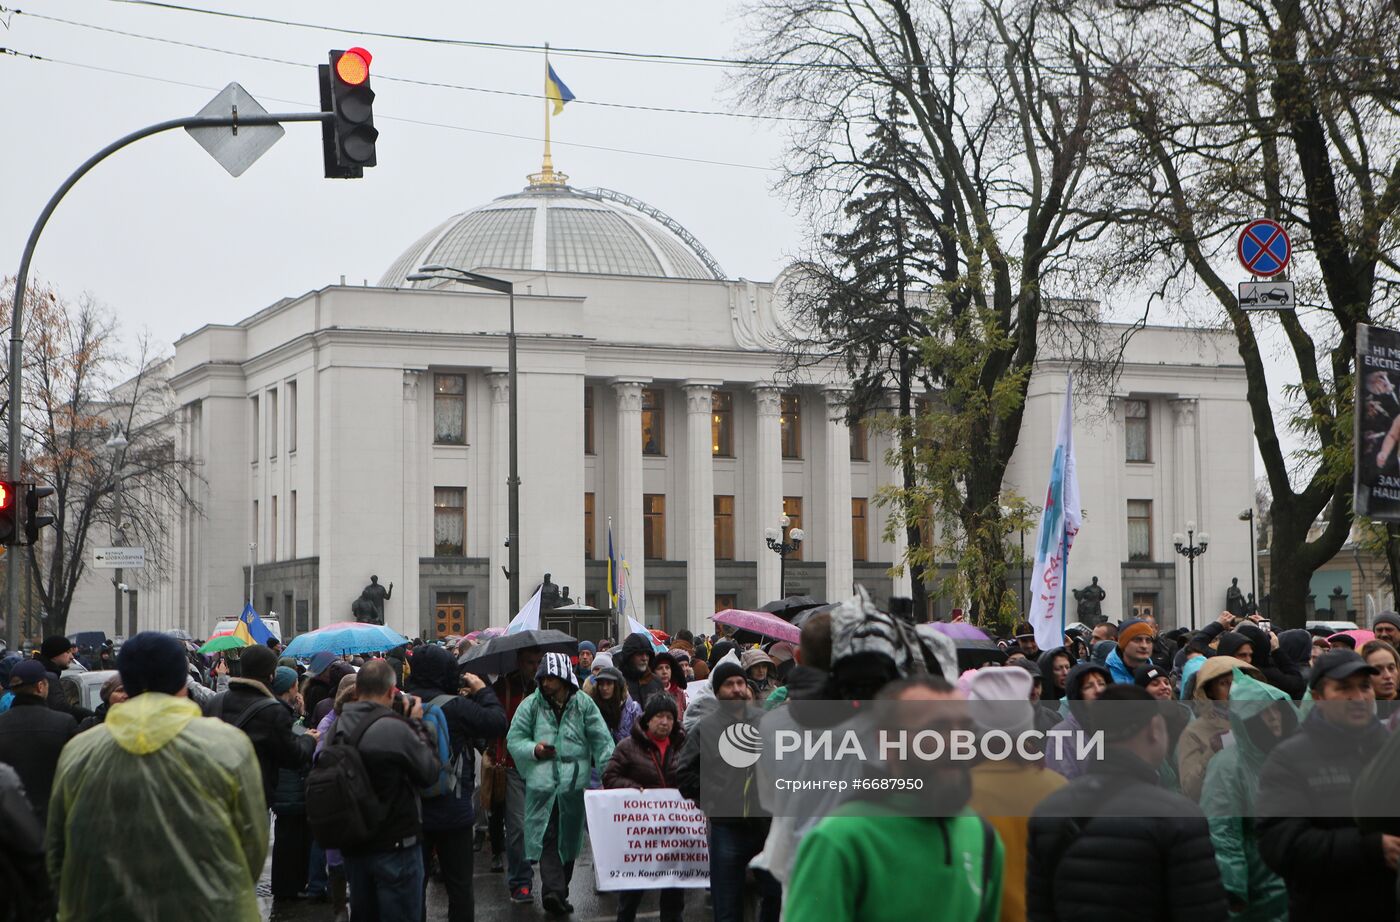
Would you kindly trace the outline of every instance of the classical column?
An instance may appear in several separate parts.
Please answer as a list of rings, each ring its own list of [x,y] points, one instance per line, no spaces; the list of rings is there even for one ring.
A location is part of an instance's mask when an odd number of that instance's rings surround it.
[[[628,567],[622,576],[626,592],[625,613],[645,624],[645,557],[642,502],[643,492],[641,393],[644,381],[616,379],[612,383],[617,401],[617,435],[616,458],[617,481],[615,526],[619,554],[625,557]]]
[[[419,589],[419,558],[423,556],[421,520],[423,513],[423,482],[420,463],[426,451],[420,424],[420,394],[425,372],[417,369],[404,369],[402,383],[403,413],[402,488],[403,516],[402,556],[400,571],[403,575],[399,592],[391,606],[386,606],[386,620],[394,620],[392,627],[409,637],[422,635]],[[289,504],[285,513],[291,529],[297,528],[297,523],[290,519],[291,508]],[[284,633],[290,618],[294,623],[294,611],[283,617]]]
[[[714,501],[712,399],[715,382],[686,381],[682,387],[686,397],[687,419],[687,475],[686,498],[687,542],[687,626],[694,632],[705,631],[707,617],[714,610],[715,584]]]
[[[490,559],[488,593],[488,624],[492,626],[505,626],[516,613],[509,611],[509,581],[506,576],[509,560],[509,550],[505,545],[508,535],[509,416],[510,387],[508,374],[504,372],[493,372],[486,375],[491,394],[491,431],[490,478],[487,499],[489,506],[489,528],[488,543]]]
[[[1175,508],[1175,519],[1165,531],[1169,534],[1176,532],[1186,534],[1188,522],[1195,521],[1197,538],[1205,528],[1199,502],[1199,483],[1200,473],[1198,453],[1197,400],[1191,397],[1169,400],[1174,418],[1174,450],[1172,479],[1176,499]],[[1176,625],[1186,625],[1190,618],[1191,604],[1190,593],[1189,562],[1184,558],[1174,554],[1177,567],[1177,599]],[[1203,624],[1214,617],[1202,602],[1204,579],[1203,569],[1198,561],[1196,585],[1197,593],[1196,606],[1198,623]]]
[[[758,385],[753,388],[756,408],[755,471],[755,529],[749,540],[755,541],[757,565],[757,605],[779,598],[780,590],[780,559],[766,547],[763,536],[767,528],[776,526],[783,513],[783,470],[780,421],[781,389],[771,385]]]
[[[830,388],[824,391],[826,416],[825,437],[826,462],[825,503],[827,508],[825,542],[826,578],[826,600],[839,601],[850,597],[853,592],[852,478],[850,455],[850,432],[846,417],[846,403],[850,394],[846,389]]]

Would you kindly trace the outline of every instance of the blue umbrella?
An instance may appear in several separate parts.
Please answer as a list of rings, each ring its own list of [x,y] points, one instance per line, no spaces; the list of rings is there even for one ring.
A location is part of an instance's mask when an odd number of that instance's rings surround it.
[[[291,641],[283,652],[284,657],[308,658],[320,652],[340,654],[387,651],[409,643],[408,639],[383,625],[357,622],[338,622],[298,636]]]

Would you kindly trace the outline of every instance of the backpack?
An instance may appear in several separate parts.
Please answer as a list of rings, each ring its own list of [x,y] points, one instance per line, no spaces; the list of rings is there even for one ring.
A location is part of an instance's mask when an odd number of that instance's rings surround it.
[[[381,711],[369,715],[351,735],[336,731],[333,741],[319,755],[307,777],[304,812],[316,840],[323,848],[350,848],[366,843],[383,823],[385,808],[374,789],[358,748],[366,730],[381,718],[393,716],[390,712]]]
[[[436,742],[436,751],[439,762],[442,767],[436,780],[419,791],[423,799],[450,796],[461,797],[462,776],[466,746],[452,753],[451,739],[446,717],[443,707],[457,696],[441,695],[424,704],[422,722],[433,729]]]
[[[208,708],[208,714],[228,723],[238,729],[246,731],[246,727],[258,713],[280,703],[276,698],[261,698],[247,708],[234,720],[229,720],[224,711],[228,691],[217,693],[210,701]]]

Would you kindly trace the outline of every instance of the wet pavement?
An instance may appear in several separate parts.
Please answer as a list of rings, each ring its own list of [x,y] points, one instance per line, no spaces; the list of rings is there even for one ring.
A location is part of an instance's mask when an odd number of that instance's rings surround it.
[[[601,894],[594,891],[595,875],[590,852],[586,843],[576,863],[570,897],[577,911],[570,916],[548,916],[540,906],[537,891],[533,904],[515,904],[510,901],[503,873],[491,873],[489,847],[476,853],[474,880],[476,918],[493,920],[572,919],[578,922],[609,922],[616,918],[616,898],[610,894]],[[331,922],[333,916],[329,903],[312,901],[273,901],[270,895],[270,853],[268,863],[257,889],[265,918],[271,922]],[[427,921],[447,920],[447,898],[441,881],[431,880],[427,892]],[[700,922],[711,918],[706,890],[690,888],[687,892],[685,922]],[[637,919],[657,919],[659,915],[657,896],[651,893],[642,903]]]

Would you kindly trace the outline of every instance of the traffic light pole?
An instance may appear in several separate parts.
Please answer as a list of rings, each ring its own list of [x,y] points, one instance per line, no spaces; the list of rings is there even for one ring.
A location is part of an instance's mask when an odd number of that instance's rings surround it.
[[[126,135],[105,147],[87,160],[68,177],[48,201],[31,231],[21,258],[13,297],[9,359],[8,440],[8,481],[17,483],[23,479],[22,428],[19,420],[22,394],[23,309],[31,261],[40,236],[57,206],[71,188],[94,167],[111,155],[136,141],[174,129],[277,125],[286,122],[321,122],[333,118],[333,112],[301,112],[238,117],[188,117],[156,123]],[[12,650],[19,645],[20,556],[13,548],[7,555],[7,643]]]

